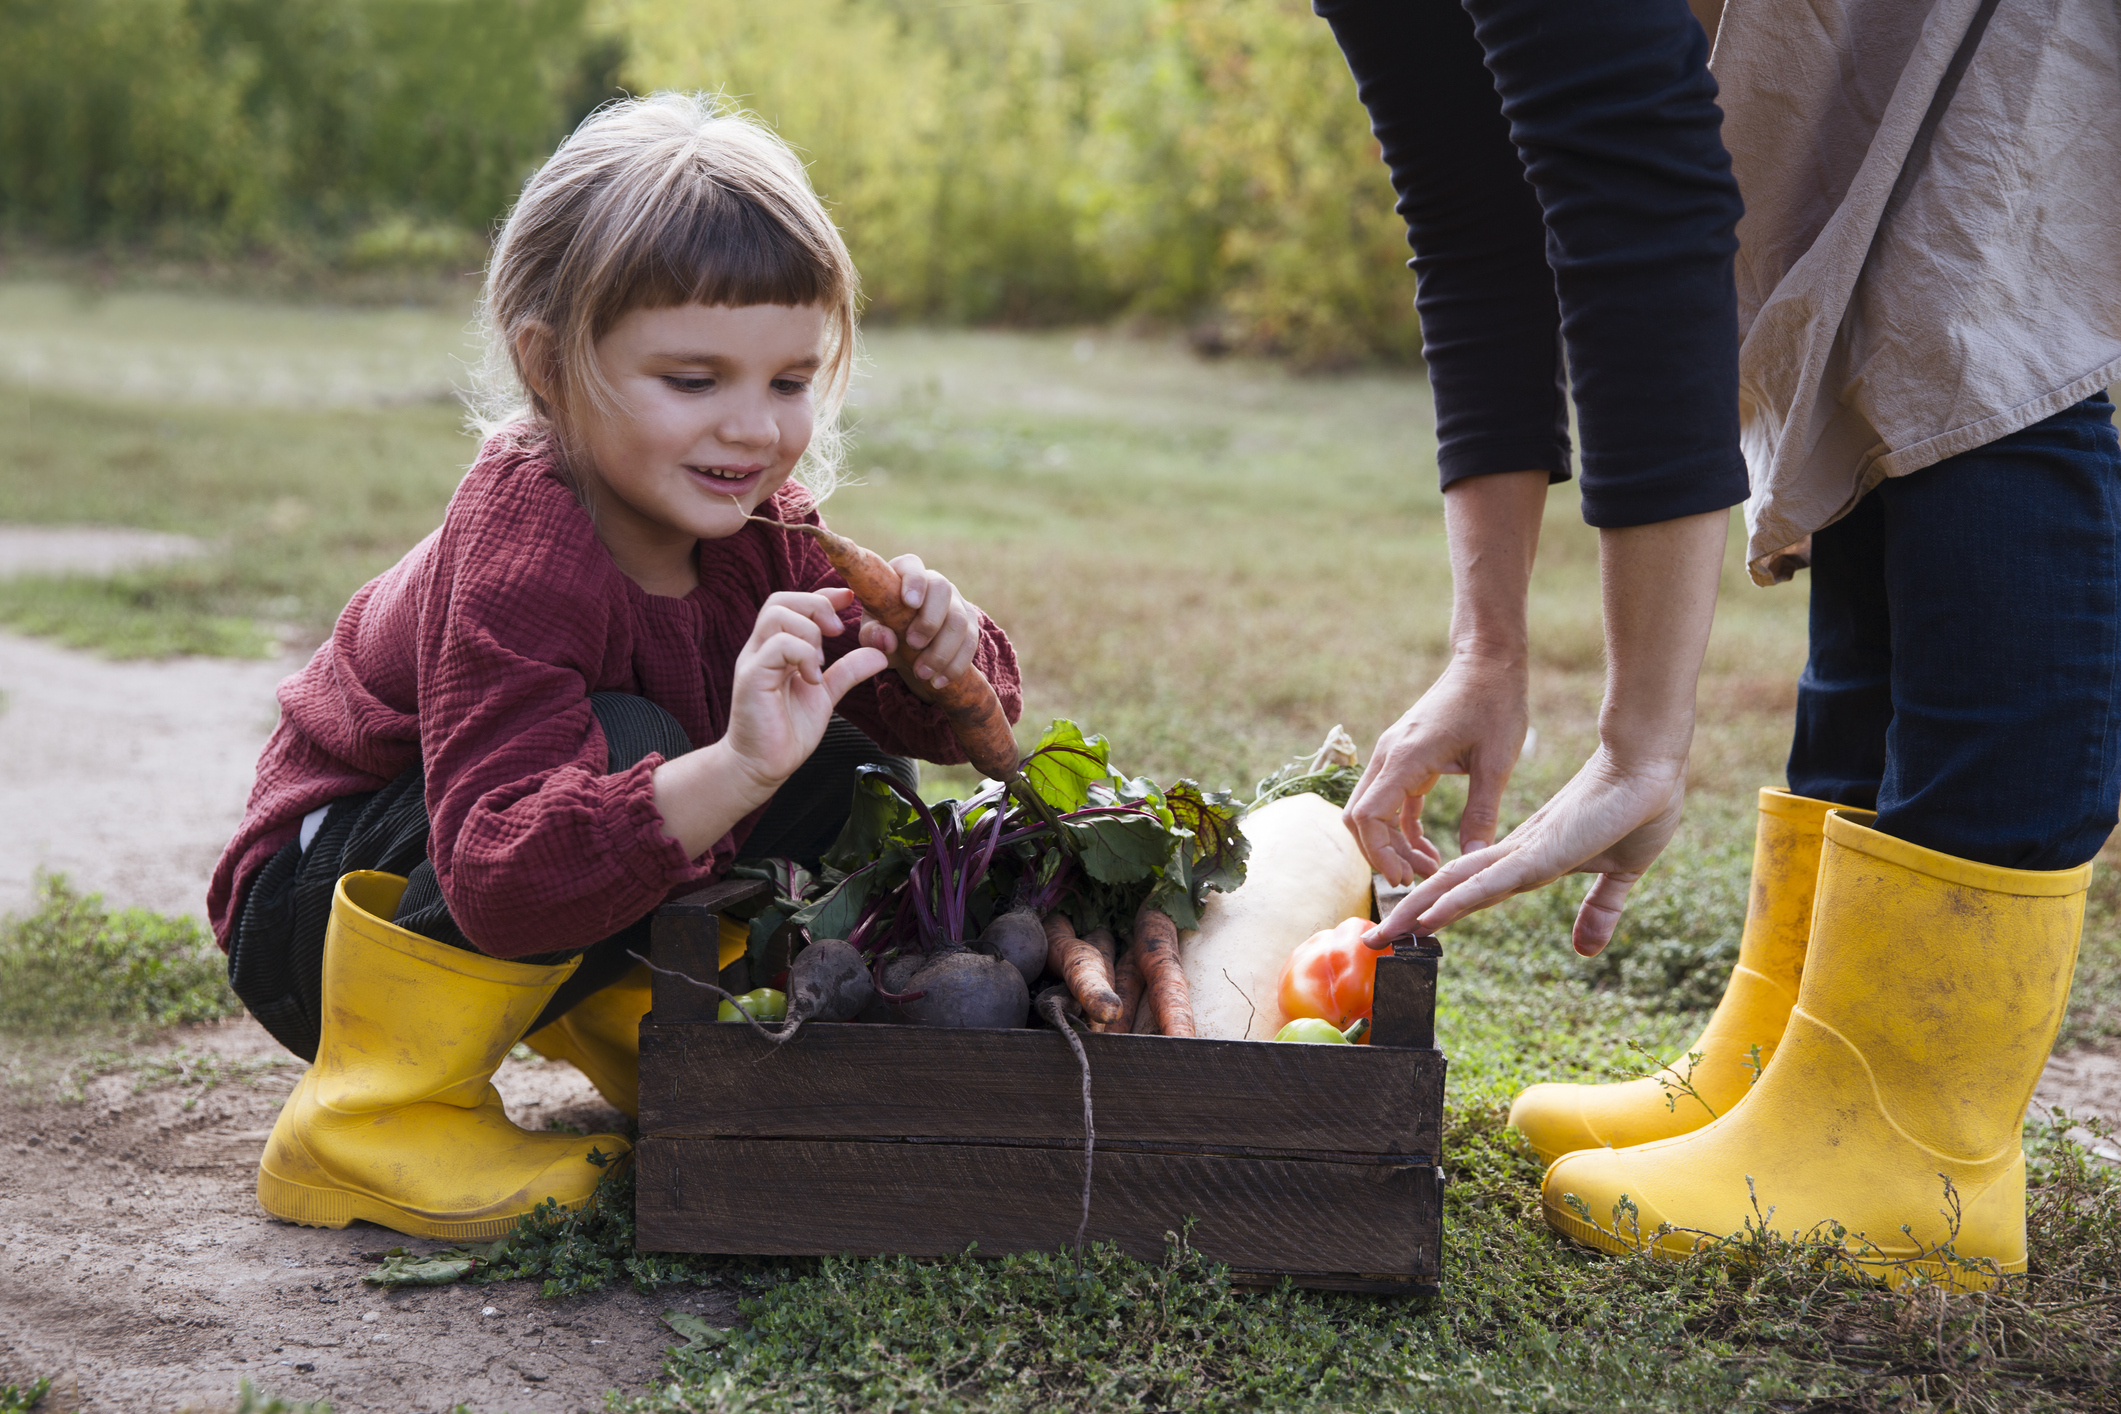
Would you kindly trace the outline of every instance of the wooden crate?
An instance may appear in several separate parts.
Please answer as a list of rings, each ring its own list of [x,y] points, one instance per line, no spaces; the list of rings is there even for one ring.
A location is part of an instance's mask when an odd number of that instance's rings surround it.
[[[777,1048],[743,1025],[715,1023],[712,995],[658,974],[652,1012],[641,1029],[637,1231],[642,1250],[761,1255],[1008,1253],[1069,1247],[1081,1217],[1083,1142],[1079,1067],[1065,1039],[1049,1029],[975,1030],[814,1023]],[[1435,1292],[1441,1267],[1441,1124],[1445,1063],[1432,1038],[1438,953],[1432,943],[1380,961],[1372,1045],[1340,1046],[1095,1034],[1081,1036],[1090,1061],[1097,1137],[1089,1237],[1153,1261],[1190,1218],[1192,1246],[1250,1284],[1290,1277],[1302,1286],[1387,1293]],[[757,910],[765,885],[721,884],[660,911],[653,925],[655,962],[703,978],[714,974],[722,919]],[[732,991],[752,980],[739,960],[722,977]]]

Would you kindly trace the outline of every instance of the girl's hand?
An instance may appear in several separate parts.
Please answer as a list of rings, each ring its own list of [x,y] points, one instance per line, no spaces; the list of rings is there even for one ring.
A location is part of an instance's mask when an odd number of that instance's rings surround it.
[[[980,613],[942,574],[927,569],[918,556],[908,554],[890,561],[903,580],[903,603],[919,611],[904,633],[904,646],[916,652],[908,682],[914,689],[938,690],[970,671],[980,640]],[[859,633],[862,645],[891,653],[899,647],[899,637],[886,625],[865,616]]]
[[[769,796],[815,750],[839,700],[854,686],[887,666],[884,654],[872,647],[856,649],[826,668],[823,659],[823,638],[843,632],[842,613],[855,602],[852,590],[830,589],[817,592],[773,593],[762,607],[735,669],[729,727],[723,740],[735,766],[749,773]]]

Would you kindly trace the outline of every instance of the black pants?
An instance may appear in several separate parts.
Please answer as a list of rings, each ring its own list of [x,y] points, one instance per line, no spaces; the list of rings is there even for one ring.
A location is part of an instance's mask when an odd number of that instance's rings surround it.
[[[460,949],[478,951],[450,915],[427,857],[429,829],[422,768],[416,764],[379,790],[333,801],[307,850],[295,841],[271,857],[251,882],[228,948],[230,985],[255,1018],[290,1051],[313,1062],[319,1040],[324,940],[337,881],[346,872],[372,870],[406,876],[409,882],[392,921],[407,930]],[[863,764],[879,764],[912,788],[917,786],[917,767],[909,760],[888,755],[851,723],[835,716],[816,750],[775,795],[745,845],[747,858],[791,858],[812,867],[837,836],[848,815],[855,769]],[[693,749],[681,725],[663,709],[640,697],[606,692],[591,696],[592,709],[607,739],[609,772],[625,771],[653,752],[672,759]],[[581,956],[581,963],[527,1030],[535,1031],[625,974],[633,964],[628,952],[647,952],[649,917],[644,917],[586,949],[524,957],[525,963],[550,964]]]
[[[1801,680],[1788,779],[1796,794],[1876,811],[1879,831],[1958,858],[2010,868],[2052,872],[2091,860],[2114,829],[2121,790],[2121,450],[2108,397],[2102,393],[2016,433],[1876,487],[1841,520],[1813,535],[1809,658]]]

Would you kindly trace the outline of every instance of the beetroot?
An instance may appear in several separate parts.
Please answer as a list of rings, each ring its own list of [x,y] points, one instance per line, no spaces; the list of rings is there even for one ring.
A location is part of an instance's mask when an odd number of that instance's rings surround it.
[[[1016,1028],[1024,1026],[1030,1011],[1030,993],[1021,973],[1009,962],[958,947],[940,951],[909,979],[907,989],[924,995],[894,1008],[904,1019],[917,1025],[969,1028]]]
[[[812,943],[797,955],[789,971],[788,1011],[785,1025],[775,1039],[782,1042],[789,1040],[804,1021],[842,1022],[855,1020],[875,994],[867,962],[856,949],[842,940],[829,939]]]
[[[927,954],[907,953],[893,958],[882,966],[879,986],[872,988],[871,997],[856,1019],[865,1023],[902,1024],[907,1021],[899,1006],[886,1001],[882,993],[901,995],[910,991],[909,981],[930,959]]]
[[[1039,915],[1026,908],[1019,908],[996,916],[983,934],[978,945],[980,951],[993,954],[1012,964],[1022,975],[1027,986],[1036,982],[1047,966],[1048,942]]]

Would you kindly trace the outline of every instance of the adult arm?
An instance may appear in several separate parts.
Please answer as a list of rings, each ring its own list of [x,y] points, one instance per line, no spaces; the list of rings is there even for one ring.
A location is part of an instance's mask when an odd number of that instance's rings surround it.
[[[1711,609],[1721,534],[1693,525],[1744,499],[1747,483],[1737,447],[1735,296],[1730,271],[1740,205],[1722,144],[1702,29],[1678,0],[1412,0],[1320,0],[1350,61],[1408,222],[1438,420],[1439,465],[1448,489],[1464,477],[1552,465],[1531,455],[1499,467],[1479,454],[1522,449],[1554,423],[1559,392],[1533,386],[1538,350],[1533,292],[1556,307],[1584,443],[1584,516],[1601,530],[1610,662],[1606,719],[1620,728],[1615,703],[1684,702],[1683,713],[1623,728],[1537,817],[1543,847],[1517,863],[1509,892],[1581,866],[1607,874],[1579,919],[1578,946],[1603,947],[1626,889],[1671,832],[1684,768],[1665,753],[1691,738],[1692,686]],[[1501,792],[1495,740],[1523,722],[1523,679],[1461,650],[1454,616],[1454,660],[1434,690],[1382,742],[1350,822],[1388,878],[1421,873],[1436,851],[1405,829],[1438,769],[1465,765],[1475,733],[1484,733],[1482,776],[1468,803],[1486,811]],[[1425,885],[1393,918],[1436,926],[1504,893],[1474,889],[1428,909],[1469,876],[1457,871],[1443,889]],[[1543,240],[1544,271],[1534,274],[1523,257],[1528,203]],[[1509,200],[1493,135],[1500,124],[1525,202]],[[1476,846],[1491,827],[1479,813],[1461,823],[1461,843]],[[1459,587],[1459,602],[1500,592],[1491,577]],[[1520,585],[1499,604],[1496,615],[1522,614]],[[1469,53],[1491,84],[1483,95],[1468,74]],[[1575,849],[1579,857],[1547,871],[1552,855]],[[1644,602],[1643,584],[1677,598]]]
[[[1675,520],[1600,531],[1601,595],[1609,663],[1599,722],[1599,746],[1571,781],[1504,840],[1440,867],[1408,895],[1370,936],[1379,940],[1412,931],[1433,932],[1465,914],[1579,871],[1599,875],[1580,908],[1571,939],[1578,953],[1595,956],[1610,940],[1628,892],[1668,841],[1680,818],[1694,715],[1695,686],[1710,630],[1729,515],[1718,511]]]
[[[1526,733],[1529,650],[1526,603],[1548,483],[1547,473],[1537,470],[1464,478],[1445,489],[1445,516],[1454,590],[1450,662],[1435,684],[1380,738],[1343,817],[1375,867],[1397,886],[1434,873],[1441,856],[1423,832],[1420,818],[1426,795],[1445,773],[1470,777],[1459,829],[1460,852],[1478,851],[1496,838],[1502,795]]]

